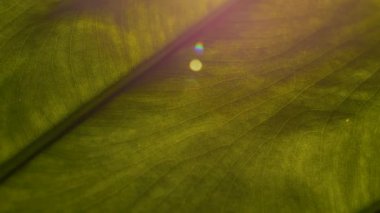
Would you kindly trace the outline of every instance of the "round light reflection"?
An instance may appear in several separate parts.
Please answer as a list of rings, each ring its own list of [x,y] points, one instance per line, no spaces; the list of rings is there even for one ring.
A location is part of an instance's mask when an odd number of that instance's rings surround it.
[[[201,55],[204,53],[204,48],[205,50],[203,42],[197,42],[194,47],[194,50],[196,54]]]
[[[189,65],[190,69],[195,72],[198,72],[202,70],[203,66],[202,62],[198,59],[195,59],[191,60],[191,61]]]

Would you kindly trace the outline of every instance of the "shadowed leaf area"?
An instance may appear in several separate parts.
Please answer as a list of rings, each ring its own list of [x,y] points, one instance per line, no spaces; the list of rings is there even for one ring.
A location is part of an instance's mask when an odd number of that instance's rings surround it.
[[[92,212],[377,212],[380,198],[380,116],[380,12],[380,0],[292,1],[267,0],[263,1],[241,0],[210,25],[204,28],[191,40],[126,86],[124,90],[65,135],[45,149],[0,184],[0,212],[52,212],[56,211],[79,212],[87,211]],[[203,41],[204,54],[194,53],[194,45]],[[189,64],[198,58],[196,69],[191,70]],[[96,60],[89,54],[88,60]]]

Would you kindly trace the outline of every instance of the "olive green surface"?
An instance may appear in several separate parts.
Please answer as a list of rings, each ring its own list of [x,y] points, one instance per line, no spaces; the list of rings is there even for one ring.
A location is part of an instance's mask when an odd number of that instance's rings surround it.
[[[103,91],[113,85],[121,78],[127,76],[140,64],[158,52],[184,32],[190,27],[198,22],[211,12],[221,6],[226,0],[196,0],[180,2],[172,0],[23,0],[1,0],[0,5],[0,154],[0,164],[12,158],[46,132],[56,126],[79,108],[93,99]]]
[[[273,0],[261,1],[243,0],[172,55],[125,87],[124,91],[62,138],[54,143],[0,184],[0,211],[7,212],[240,212],[344,212],[377,211],[380,199],[380,17],[380,0],[306,1],[302,0],[288,1]],[[196,58],[203,62],[202,71],[194,72],[189,69],[189,62]],[[205,51],[203,55],[194,54],[193,45],[199,41],[205,42]]]

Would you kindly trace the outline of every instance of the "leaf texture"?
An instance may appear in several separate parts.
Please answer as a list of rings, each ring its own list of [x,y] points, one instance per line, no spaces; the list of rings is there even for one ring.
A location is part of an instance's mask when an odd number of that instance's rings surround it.
[[[0,212],[50,212],[54,211],[127,212],[345,212],[376,211],[380,197],[380,145],[379,141],[380,81],[380,2],[376,0],[354,1],[350,0],[330,1],[256,1],[242,0],[211,25],[200,31],[197,36],[125,87],[123,91],[71,131],[42,152],[0,185]],[[203,62],[202,71],[192,72],[189,68],[189,62],[196,58]],[[205,44],[205,53],[200,56],[194,53],[193,45],[200,40]]]
[[[160,1],[140,0],[72,0],[68,1],[46,0],[2,0],[0,7],[1,20],[0,25],[0,114],[0,164],[5,162],[36,141],[46,132],[57,126],[79,108],[93,100],[106,89],[118,82],[120,78],[127,78],[136,67],[147,60],[166,46],[187,29],[199,21],[209,13],[222,4],[225,0],[201,0],[182,2],[171,0]],[[197,10],[188,10],[193,4],[197,4]]]

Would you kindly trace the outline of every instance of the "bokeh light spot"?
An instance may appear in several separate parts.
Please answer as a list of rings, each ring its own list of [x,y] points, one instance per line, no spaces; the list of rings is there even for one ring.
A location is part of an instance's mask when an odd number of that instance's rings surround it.
[[[197,42],[194,47],[194,50],[196,54],[201,55],[204,53],[204,44],[201,42]]]
[[[202,62],[198,59],[195,59],[191,60],[191,61],[189,65],[190,69],[195,72],[198,72],[202,70],[203,66]]]

